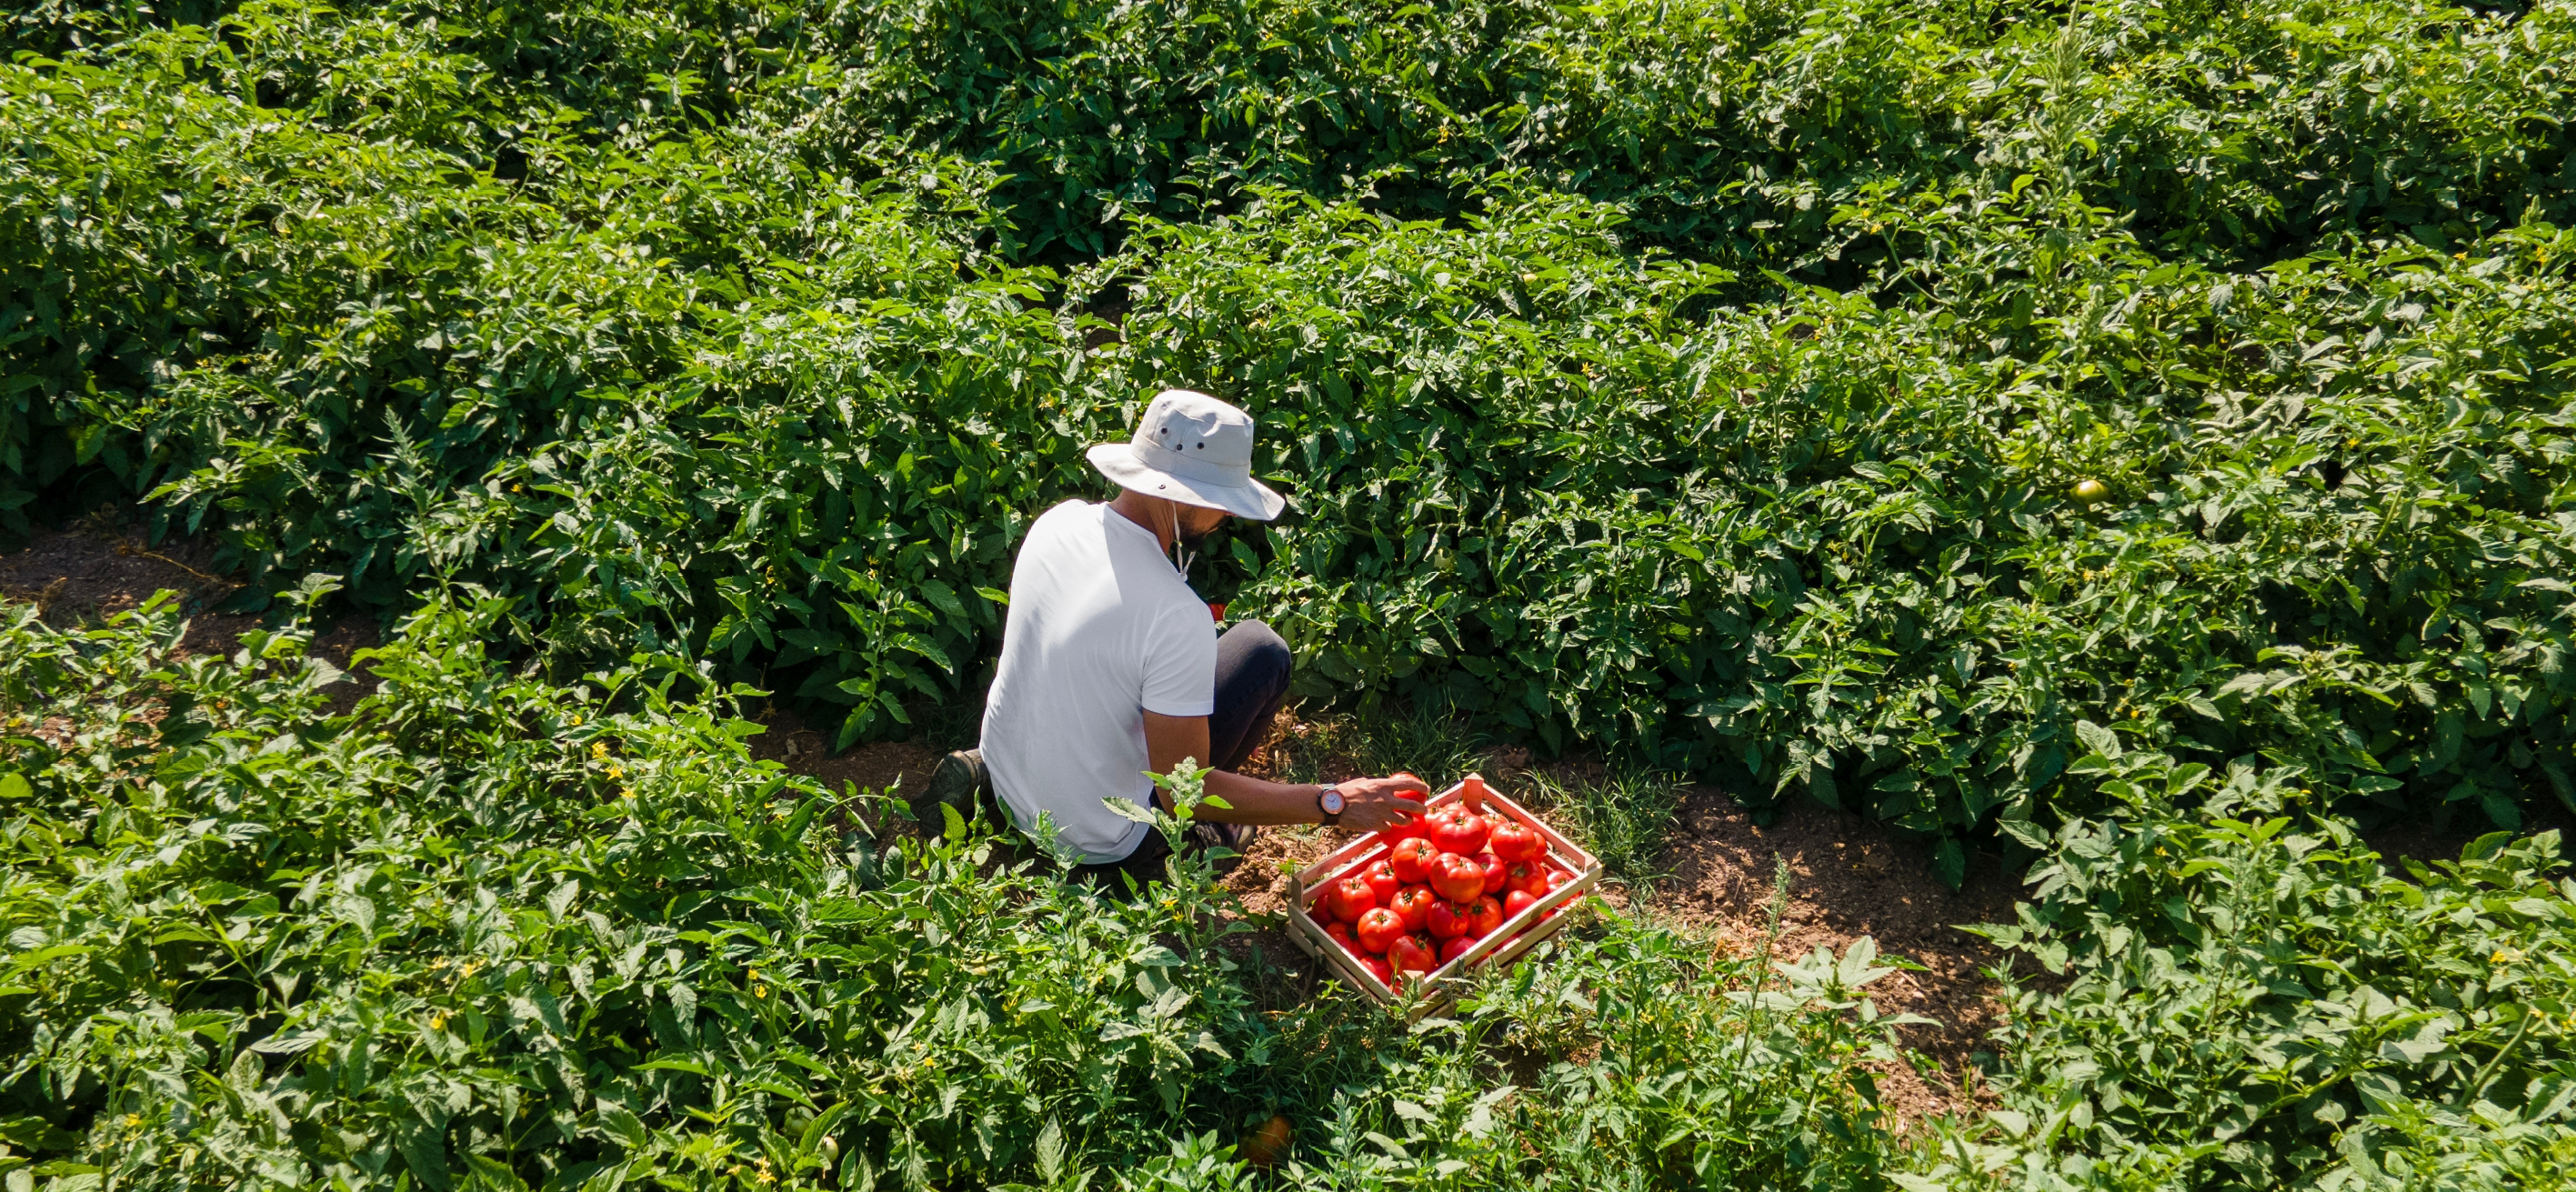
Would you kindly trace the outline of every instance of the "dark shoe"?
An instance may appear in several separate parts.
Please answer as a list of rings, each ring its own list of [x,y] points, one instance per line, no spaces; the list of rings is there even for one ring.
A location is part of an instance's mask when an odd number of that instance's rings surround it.
[[[944,836],[947,819],[940,809],[942,805],[955,808],[962,821],[972,821],[982,795],[990,789],[988,772],[979,749],[951,752],[940,759],[933,769],[922,794],[911,802],[911,810],[926,836]]]
[[[1222,847],[1235,855],[1215,860],[1213,870],[1219,878],[1229,874],[1241,864],[1259,835],[1258,826],[1196,821],[1191,825],[1192,844],[1201,851]]]

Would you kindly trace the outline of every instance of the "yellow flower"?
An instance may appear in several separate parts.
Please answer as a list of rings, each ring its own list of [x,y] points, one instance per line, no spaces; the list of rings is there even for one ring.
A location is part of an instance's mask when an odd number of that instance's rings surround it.
[[[2498,950],[2491,958],[2491,964],[2500,965],[2517,961],[2523,959],[2523,953],[2519,950],[2507,948]]]
[[[630,788],[621,788],[620,793],[620,798],[633,799],[637,797],[636,793]]]
[[[753,991],[756,999],[765,999],[767,992],[765,986],[755,986]]]

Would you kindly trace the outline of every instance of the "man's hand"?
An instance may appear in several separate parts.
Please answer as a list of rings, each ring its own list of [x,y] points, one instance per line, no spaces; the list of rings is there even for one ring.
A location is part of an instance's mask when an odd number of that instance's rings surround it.
[[[1340,825],[1361,832],[1381,831],[1409,821],[1423,811],[1422,799],[1429,793],[1428,785],[1410,774],[1392,777],[1355,778],[1338,783],[1335,787],[1345,798],[1345,806],[1340,816]]]

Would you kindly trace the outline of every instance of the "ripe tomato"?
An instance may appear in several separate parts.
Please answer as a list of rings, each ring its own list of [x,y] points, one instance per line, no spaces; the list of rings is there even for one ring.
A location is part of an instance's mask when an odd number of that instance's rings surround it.
[[[1391,965],[1381,957],[1373,955],[1364,955],[1359,958],[1362,965],[1381,983],[1392,989],[1394,985],[1394,971]]]
[[[1548,891],[1547,872],[1541,863],[1526,861],[1512,862],[1507,868],[1506,887],[1510,890],[1526,892],[1535,899],[1544,896]]]
[[[1431,866],[1426,883],[1446,901],[1466,902],[1482,895],[1485,879],[1482,868],[1468,857],[1453,853],[1443,853]]]
[[[1332,917],[1346,923],[1355,923],[1363,913],[1377,905],[1375,894],[1366,881],[1355,876],[1331,883],[1321,899]]]
[[[1289,1122],[1285,1115],[1275,1114],[1257,1129],[1246,1135],[1237,1152],[1253,1166],[1270,1166],[1288,1152],[1292,1134]]]
[[[1562,870],[1549,872],[1546,880],[1548,892],[1559,889],[1573,882],[1575,876]],[[1582,895],[1576,895],[1541,915],[1542,920],[1553,918],[1560,911],[1570,908],[1581,900]]]
[[[1491,828],[1484,818],[1471,812],[1462,812],[1434,824],[1430,831],[1430,839],[1441,851],[1471,856],[1483,850]]]
[[[1516,821],[1507,819],[1498,819],[1489,836],[1488,848],[1504,861],[1541,860],[1547,851],[1545,843],[1536,831]]]
[[[1466,931],[1470,923],[1470,914],[1465,907],[1449,902],[1434,903],[1426,918],[1426,929],[1435,939],[1446,940],[1458,937]]]
[[[1327,935],[1347,950],[1355,953],[1359,951],[1359,945],[1351,925],[1342,922],[1337,919],[1327,923],[1324,929]]]
[[[1438,901],[1438,896],[1428,887],[1419,883],[1403,888],[1389,905],[1402,919],[1407,931],[1419,931],[1423,929],[1428,912]]]
[[[1387,954],[1387,962],[1397,971],[1407,973],[1426,973],[1436,966],[1436,952],[1430,941],[1420,935],[1404,935],[1392,943]]]
[[[1490,895],[1478,899],[1467,908],[1469,919],[1466,935],[1471,938],[1481,938],[1499,928],[1504,920],[1503,910],[1499,902]]]
[[[1499,894],[1505,889],[1507,880],[1506,863],[1490,850],[1476,854],[1474,858],[1484,873],[1485,880],[1483,893],[1489,895]]]
[[[1362,879],[1371,889],[1379,906],[1386,906],[1403,885],[1386,860],[1381,859],[1367,866],[1361,875]]]
[[[1355,929],[1358,944],[1371,953],[1385,953],[1393,942],[1407,933],[1407,927],[1402,918],[1392,910],[1380,907],[1371,909],[1362,915]]]
[[[1454,961],[1476,945],[1477,940],[1472,936],[1462,935],[1446,942],[1441,948],[1439,959],[1444,966]]]
[[[1401,882],[1412,883],[1425,881],[1429,865],[1439,856],[1439,848],[1426,838],[1416,836],[1400,841],[1391,849],[1388,861],[1391,870]]]
[[[1537,897],[1523,890],[1514,889],[1508,891],[1503,898],[1501,906],[1506,918],[1514,916],[1534,905],[1538,901]]]

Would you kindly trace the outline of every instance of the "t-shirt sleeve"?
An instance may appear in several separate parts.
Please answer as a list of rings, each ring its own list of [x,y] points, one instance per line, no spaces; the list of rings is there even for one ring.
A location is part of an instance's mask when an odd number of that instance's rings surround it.
[[[1145,711],[1167,716],[1205,716],[1213,713],[1214,670],[1217,652],[1214,625],[1201,609],[1192,609],[1200,615],[1194,618],[1182,613],[1168,613],[1159,620],[1145,650],[1142,706]]]

